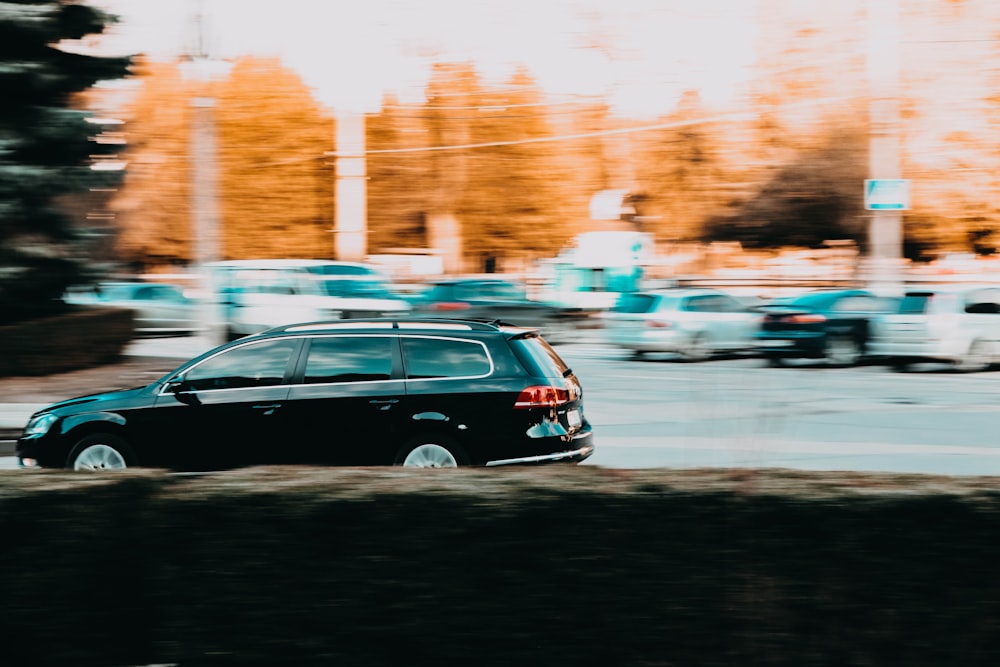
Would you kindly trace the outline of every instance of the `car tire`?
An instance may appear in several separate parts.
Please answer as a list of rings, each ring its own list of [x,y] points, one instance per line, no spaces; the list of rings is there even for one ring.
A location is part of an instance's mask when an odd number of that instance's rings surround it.
[[[824,354],[825,360],[827,364],[838,367],[849,367],[857,365],[863,357],[863,350],[861,345],[857,339],[849,335],[837,335],[827,338]]]
[[[784,359],[779,355],[765,355],[765,366],[772,368],[780,368],[784,366]]]
[[[469,459],[459,445],[449,438],[433,434],[410,439],[400,450],[395,459],[395,465],[405,467],[436,468],[451,468],[469,465]]]
[[[76,470],[92,471],[124,469],[135,465],[136,459],[129,445],[122,439],[116,435],[105,433],[95,433],[87,436],[79,440],[73,447],[67,460],[66,467]]]
[[[708,345],[707,337],[701,333],[697,333],[691,338],[686,346],[680,351],[684,361],[689,362],[696,362],[703,361],[709,358],[710,352]]]
[[[955,362],[954,367],[958,372],[967,373],[986,371],[989,368],[991,361],[986,349],[985,343],[980,340],[974,340],[970,345],[968,349],[962,357]]]
[[[904,359],[894,359],[890,362],[890,366],[893,371],[899,373],[904,373],[908,372],[911,368],[911,364],[908,360]]]

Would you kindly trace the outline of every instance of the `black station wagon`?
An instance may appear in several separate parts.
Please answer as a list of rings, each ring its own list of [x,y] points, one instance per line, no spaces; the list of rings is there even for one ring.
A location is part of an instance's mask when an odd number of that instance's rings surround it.
[[[203,471],[255,465],[398,465],[420,467],[486,466],[584,460],[593,453],[593,429],[583,414],[582,388],[576,376],[536,330],[477,320],[410,319],[406,320],[348,320],[288,325],[233,341],[198,356],[148,386],[75,398],[52,405],[32,415],[16,447],[21,466],[93,470],[144,466],[186,471]]]

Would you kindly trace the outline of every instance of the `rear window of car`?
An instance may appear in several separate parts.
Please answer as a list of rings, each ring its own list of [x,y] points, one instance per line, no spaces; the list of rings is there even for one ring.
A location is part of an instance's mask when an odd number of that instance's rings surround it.
[[[920,314],[925,313],[929,302],[933,295],[930,293],[907,293],[902,299],[899,304],[897,313],[905,315]]]
[[[485,376],[492,372],[492,362],[484,346],[480,342],[445,338],[405,337],[401,339],[407,379],[431,379]]]
[[[568,373],[569,368],[559,355],[545,340],[538,336],[533,335],[529,336],[522,336],[511,339],[509,343],[515,354],[529,373],[537,376],[549,378],[562,378]]]

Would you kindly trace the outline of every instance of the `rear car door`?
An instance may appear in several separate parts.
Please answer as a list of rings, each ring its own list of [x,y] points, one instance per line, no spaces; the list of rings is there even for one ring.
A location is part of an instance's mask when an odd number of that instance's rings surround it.
[[[469,440],[483,443],[507,436],[510,425],[508,417],[518,392],[499,378],[492,378],[496,366],[485,344],[481,341],[439,336],[413,334],[399,337],[406,372],[407,414],[411,416],[407,421],[408,435],[436,433],[455,439],[461,444]],[[468,451],[474,463],[483,463],[477,457],[477,451]]]
[[[364,334],[310,336],[294,381],[290,389],[288,407],[283,416],[286,428],[280,462],[291,464],[364,465],[387,465],[392,463],[399,434],[401,416],[407,405],[397,339],[391,335]]]

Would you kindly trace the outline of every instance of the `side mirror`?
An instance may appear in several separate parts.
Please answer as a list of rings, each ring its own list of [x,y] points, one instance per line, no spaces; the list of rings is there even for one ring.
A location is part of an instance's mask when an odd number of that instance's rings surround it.
[[[165,392],[174,395],[179,402],[188,405],[200,405],[201,402],[197,394],[191,391],[191,388],[183,376],[176,376],[165,383]]]
[[[186,381],[182,375],[178,375],[168,380],[165,384],[165,392],[176,394],[185,390]]]

